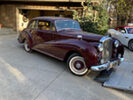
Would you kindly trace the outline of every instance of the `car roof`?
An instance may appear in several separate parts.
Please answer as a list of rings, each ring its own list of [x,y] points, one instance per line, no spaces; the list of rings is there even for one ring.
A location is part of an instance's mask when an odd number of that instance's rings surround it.
[[[131,27],[133,27],[132,25],[124,25],[126,26],[121,26],[114,28],[117,30],[120,28]]]
[[[33,20],[47,20],[51,21],[60,20],[73,20],[69,18],[59,17],[35,17],[37,18],[33,18]]]
[[[126,25],[128,26],[124,25],[126,26],[120,26],[116,28],[128,27],[133,27],[133,25]]]

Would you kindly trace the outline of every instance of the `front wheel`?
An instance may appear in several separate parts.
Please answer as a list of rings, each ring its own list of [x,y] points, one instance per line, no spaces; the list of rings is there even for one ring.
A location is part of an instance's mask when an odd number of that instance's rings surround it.
[[[131,40],[128,45],[128,47],[132,52],[133,50],[133,40]]]
[[[70,71],[74,74],[78,76],[82,76],[86,74],[87,74],[88,70],[88,68],[87,68],[83,57],[76,53],[74,54],[73,54],[68,58],[67,65]]]

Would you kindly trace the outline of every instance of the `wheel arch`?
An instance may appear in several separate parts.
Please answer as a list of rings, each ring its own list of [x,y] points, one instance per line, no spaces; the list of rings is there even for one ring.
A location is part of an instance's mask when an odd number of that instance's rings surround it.
[[[131,38],[128,42],[128,46],[131,40],[132,42],[133,40],[133,38]]]
[[[71,50],[67,52],[64,58],[65,63],[71,55],[75,53],[80,54],[78,55],[82,56],[80,52],[75,50]]]
[[[97,52],[96,48],[92,45],[88,44],[87,46],[87,44],[83,46],[82,44],[82,47],[79,48],[81,49],[74,49],[69,51],[65,54],[64,61],[68,61],[67,60],[71,54],[72,55],[73,53],[77,53],[84,58],[85,62],[87,67],[90,68],[90,66],[95,65],[99,64],[98,63]]]

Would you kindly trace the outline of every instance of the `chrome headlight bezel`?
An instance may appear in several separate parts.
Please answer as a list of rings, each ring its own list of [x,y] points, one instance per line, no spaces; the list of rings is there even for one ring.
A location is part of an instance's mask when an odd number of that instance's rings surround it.
[[[98,49],[101,53],[103,50],[103,44],[101,42],[98,46]]]
[[[115,40],[114,45],[117,49],[119,46],[119,41],[117,40]]]

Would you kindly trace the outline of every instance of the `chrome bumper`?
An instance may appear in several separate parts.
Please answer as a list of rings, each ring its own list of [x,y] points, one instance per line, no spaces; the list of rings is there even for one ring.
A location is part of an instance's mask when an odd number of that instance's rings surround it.
[[[120,63],[124,61],[124,58],[119,58],[119,59],[112,61],[110,61],[106,63],[101,65],[93,66],[92,65],[91,70],[96,71],[109,70],[110,68],[114,68],[114,67],[119,65]]]

